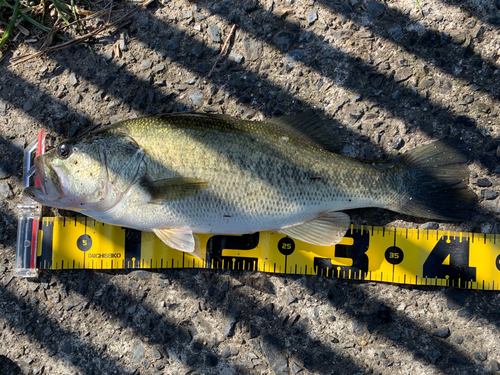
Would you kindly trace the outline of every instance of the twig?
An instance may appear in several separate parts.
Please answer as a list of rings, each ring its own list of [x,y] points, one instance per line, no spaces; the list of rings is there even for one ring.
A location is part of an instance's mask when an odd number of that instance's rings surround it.
[[[211,76],[215,68],[221,57],[224,53],[226,48],[229,43],[229,41],[233,34],[236,27],[236,25],[233,25],[231,30],[220,52],[214,64],[207,77],[208,78]]]
[[[49,52],[60,50],[74,45],[82,43],[86,41],[93,36],[107,29],[119,24],[136,12],[140,9],[146,7],[155,0],[147,0],[143,2],[143,3],[124,15],[124,16],[110,23],[106,23],[106,24],[84,35],[56,46],[48,47],[44,49],[29,55],[21,56],[17,58],[11,59],[12,66],[14,66],[27,61],[33,58]]]

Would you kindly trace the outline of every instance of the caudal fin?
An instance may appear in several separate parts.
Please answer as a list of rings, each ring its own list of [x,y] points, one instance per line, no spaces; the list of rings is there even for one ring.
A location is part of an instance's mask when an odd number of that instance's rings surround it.
[[[469,171],[465,164],[468,160],[464,153],[458,152],[443,142],[439,141],[414,149],[398,157],[397,162],[403,169],[403,183],[405,187],[406,195],[402,205],[397,211],[413,216],[442,220],[462,221],[467,219],[474,209],[476,202],[476,196],[466,182],[468,179]]]

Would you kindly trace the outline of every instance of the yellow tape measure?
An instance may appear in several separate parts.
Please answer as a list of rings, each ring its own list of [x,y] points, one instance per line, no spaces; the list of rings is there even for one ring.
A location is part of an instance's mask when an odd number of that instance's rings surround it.
[[[339,244],[331,247],[321,247],[301,242],[273,232],[263,232],[238,236],[220,235],[198,235],[201,245],[202,259],[169,248],[152,233],[103,224],[87,217],[71,218],[55,218],[47,217],[42,219],[39,231],[37,251],[37,265],[39,269],[112,269],[135,268],[199,268],[249,270],[274,273],[320,275],[330,277],[419,285],[448,286],[471,289],[500,290],[500,236],[496,235],[427,230],[391,228],[353,225]]]

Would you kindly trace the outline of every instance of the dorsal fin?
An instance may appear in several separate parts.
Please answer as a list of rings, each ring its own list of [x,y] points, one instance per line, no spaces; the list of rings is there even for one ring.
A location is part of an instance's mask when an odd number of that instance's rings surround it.
[[[310,110],[297,114],[293,114],[264,120],[263,122],[272,124],[281,128],[298,133],[302,137],[306,138],[314,143],[320,148],[331,150],[335,149],[337,146],[336,138],[332,131],[331,123],[327,120],[322,118],[311,110]]]

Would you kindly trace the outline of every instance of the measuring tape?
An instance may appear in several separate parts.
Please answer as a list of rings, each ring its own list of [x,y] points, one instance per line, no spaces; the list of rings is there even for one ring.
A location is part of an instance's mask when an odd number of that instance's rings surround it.
[[[288,274],[316,275],[357,280],[364,280],[416,285],[448,286],[472,289],[500,290],[500,236],[496,235],[352,225],[346,235],[338,245],[329,247],[311,245],[273,232],[262,232],[238,236],[230,235],[199,235],[202,256],[200,260],[189,254],[169,248],[151,232],[144,232],[101,223],[87,217],[47,217],[42,219],[38,238],[37,261],[38,268],[55,270],[68,269],[200,268],[243,270]]]
[[[66,269],[123,269],[146,268],[199,268],[245,270],[286,274],[317,275],[356,280],[363,280],[416,285],[448,286],[469,289],[500,290],[500,235],[352,225],[340,243],[330,247],[317,246],[299,241],[274,232],[262,232],[237,236],[199,234],[202,256],[200,260],[187,253],[171,249],[152,233],[100,223],[89,217],[40,217],[41,207],[32,201],[25,201],[19,207],[22,212],[19,219],[16,270],[16,275],[30,277],[37,276],[37,269],[61,270]],[[33,179],[32,154],[37,150],[37,154],[43,153],[44,136],[42,132],[37,140],[25,150],[23,179],[26,187]]]

